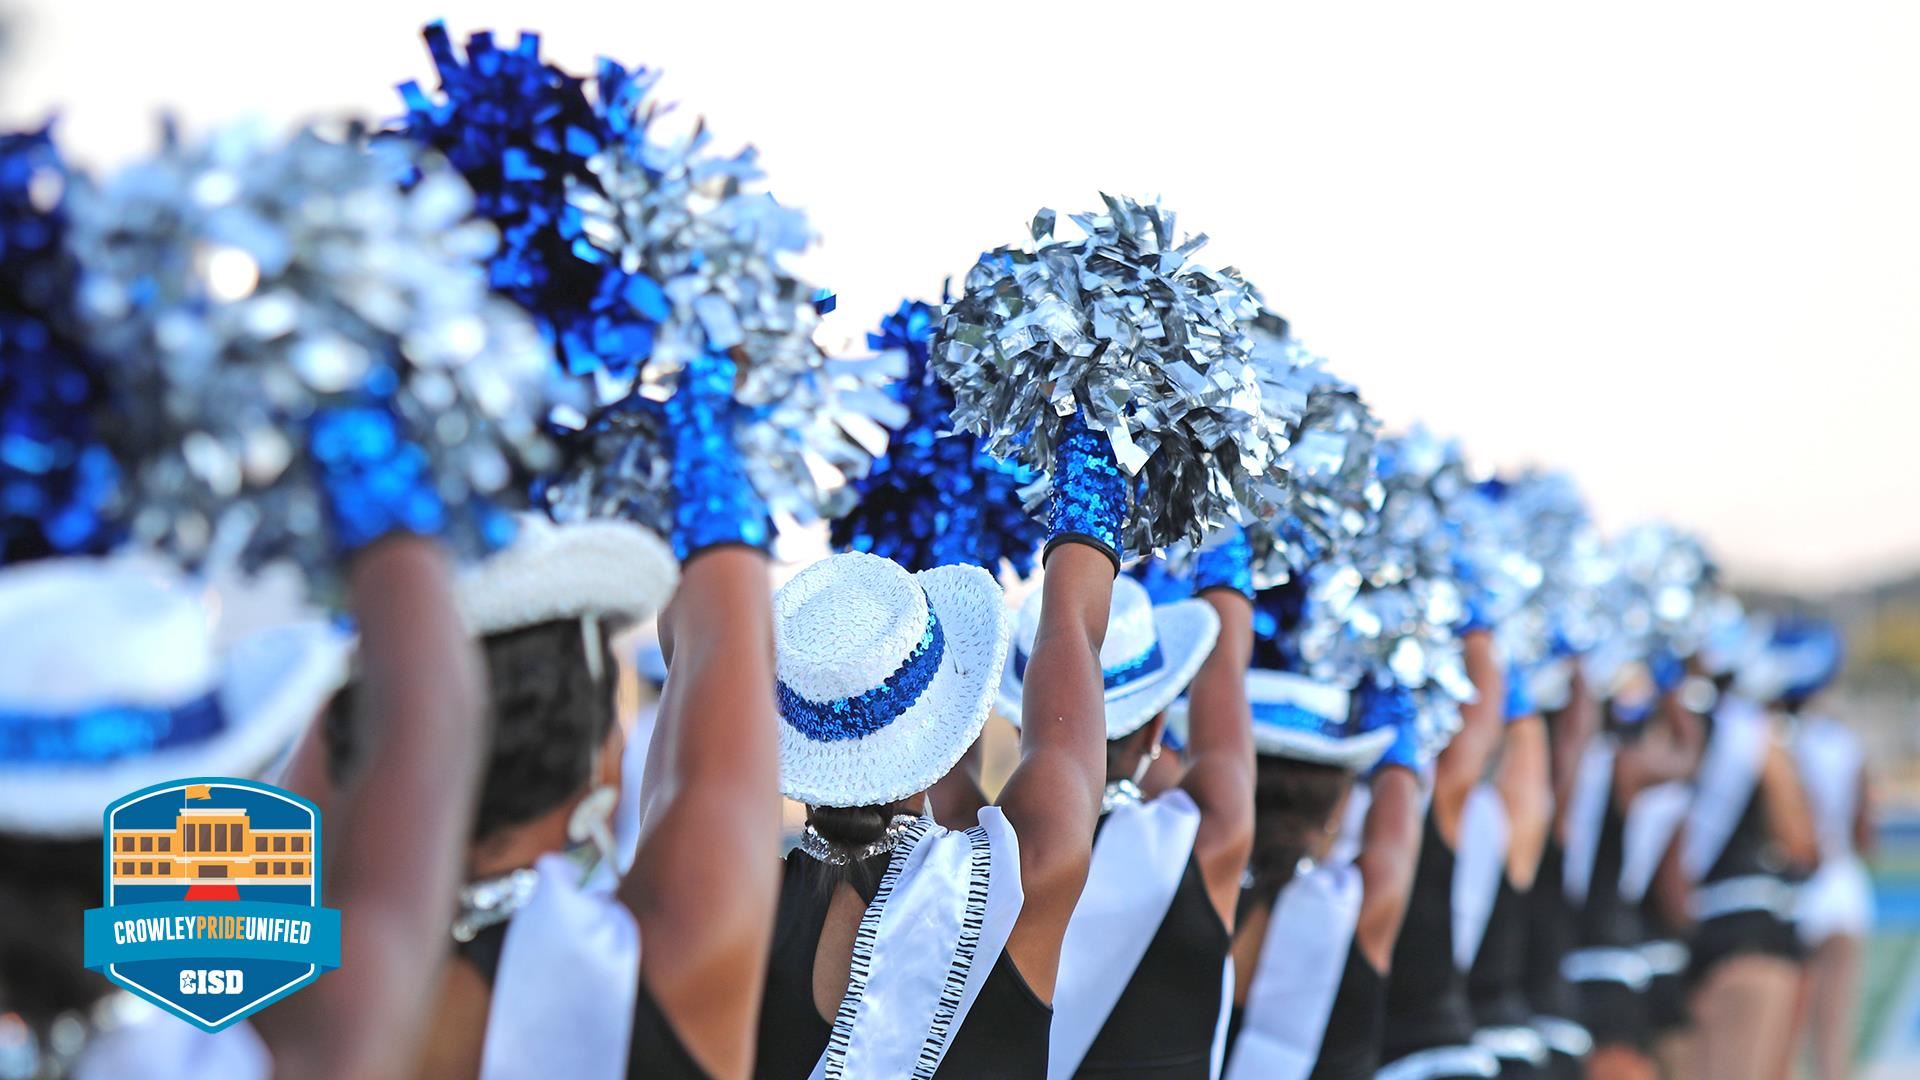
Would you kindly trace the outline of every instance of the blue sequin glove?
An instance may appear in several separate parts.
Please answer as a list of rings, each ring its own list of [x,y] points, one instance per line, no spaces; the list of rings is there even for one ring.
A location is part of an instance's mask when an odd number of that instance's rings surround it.
[[[1105,434],[1090,429],[1078,413],[1064,423],[1064,435],[1055,452],[1056,468],[1049,491],[1048,534],[1042,564],[1059,543],[1074,542],[1096,547],[1113,562],[1116,574],[1125,555],[1122,538],[1128,504],[1128,479],[1121,469]]]
[[[1390,767],[1402,767],[1420,773],[1429,763],[1420,737],[1417,706],[1411,694],[1400,688],[1381,688],[1368,683],[1359,690],[1360,702],[1357,726],[1361,735],[1387,728],[1394,730],[1395,738],[1373,768],[1374,772]]]
[[[1239,593],[1252,602],[1254,595],[1252,568],[1253,553],[1244,529],[1237,524],[1230,523],[1213,532],[1199,551],[1194,570],[1193,592],[1196,596],[1213,589],[1228,589]]]
[[[667,435],[672,451],[671,478],[676,497],[671,540],[677,557],[684,563],[703,551],[716,546],[739,545],[765,550],[771,539],[767,507],[747,477],[732,438],[730,420],[736,371],[735,361],[724,353],[708,352],[690,362],[681,375],[679,388],[666,400]]]
[[[315,414],[309,433],[309,448],[319,471],[319,479],[333,540],[347,556],[394,532],[433,536],[447,527],[447,509],[432,481],[425,451],[401,438],[395,418],[386,408],[374,404],[331,408]]]
[[[1686,678],[1686,664],[1671,652],[1661,650],[1648,660],[1648,669],[1657,689],[1663,693],[1676,689]]]
[[[1517,664],[1509,665],[1506,674],[1504,720],[1509,723],[1537,713],[1537,707],[1531,690],[1530,671]]]

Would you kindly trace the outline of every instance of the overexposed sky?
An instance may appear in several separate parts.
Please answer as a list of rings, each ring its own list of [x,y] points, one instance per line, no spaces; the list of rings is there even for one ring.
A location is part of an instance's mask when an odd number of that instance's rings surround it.
[[[823,239],[807,269],[842,298],[829,330],[850,340],[906,294],[936,299],[943,276],[961,276],[980,250],[1020,238],[1035,208],[1093,209],[1100,191],[1161,195],[1187,228],[1211,234],[1210,259],[1239,266],[1394,426],[1422,419],[1496,466],[1535,462],[1574,471],[1609,525],[1661,514],[1701,529],[1737,576],[1785,587],[1847,584],[1920,567],[1920,472],[1907,445],[1920,382],[1920,3],[1871,3],[1078,3],[984,0],[960,3],[326,2],[0,0],[14,39],[0,82],[0,122],[20,126],[57,109],[70,154],[100,167],[150,147],[156,110],[171,105],[193,128],[249,112],[279,121],[346,112],[382,118],[399,111],[393,83],[432,75],[417,27],[443,14],[458,40],[470,29],[541,30],[548,59],[585,74],[597,53],[665,70],[659,93],[708,119],[722,147],[755,143],[780,198],[807,209]]]

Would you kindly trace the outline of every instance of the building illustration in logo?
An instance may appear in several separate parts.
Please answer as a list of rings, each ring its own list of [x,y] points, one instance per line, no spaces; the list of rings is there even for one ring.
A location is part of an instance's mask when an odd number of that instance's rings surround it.
[[[104,870],[106,907],[86,912],[86,963],[116,983],[208,1031],[218,1030],[302,987],[338,964],[339,913],[321,906],[322,839],[319,815],[312,803],[281,789],[247,780],[203,778],[158,785],[115,801],[104,814]]]
[[[312,875],[313,841],[311,829],[285,828],[252,828],[245,809],[204,809],[184,807],[172,827],[165,829],[118,828],[112,835],[112,879],[115,884],[166,884],[221,879],[234,884],[306,884]]]

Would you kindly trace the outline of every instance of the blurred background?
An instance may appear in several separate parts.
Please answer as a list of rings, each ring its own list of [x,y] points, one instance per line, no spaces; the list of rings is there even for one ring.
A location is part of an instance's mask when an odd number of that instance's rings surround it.
[[[1829,708],[1861,726],[1873,746],[1887,820],[1879,866],[1884,947],[1874,948],[1864,1043],[1887,1075],[1920,1076],[1920,475],[1906,441],[1920,378],[1920,6],[1905,0],[1811,3],[1132,4],[1059,2],[622,4],[334,0],[321,6],[199,0],[188,6],[102,0],[0,0],[0,120],[15,128],[55,116],[70,157],[102,170],[150,146],[164,108],[192,129],[244,114],[274,122],[396,115],[398,81],[434,82],[419,25],[444,15],[454,35],[537,27],[552,61],[583,72],[599,53],[665,70],[657,95],[683,103],[668,125],[707,120],[720,146],[757,145],[777,196],[808,211],[821,238],[805,269],[840,295],[827,343],[851,345],[904,295],[931,299],[983,249],[1019,239],[1036,208],[1093,209],[1102,190],[1164,197],[1188,229],[1212,234],[1208,261],[1239,266],[1393,425],[1418,421],[1462,439],[1480,465],[1564,467],[1578,478],[1607,527],[1659,515],[1699,530],[1751,604],[1832,614],[1850,633],[1850,667]]]

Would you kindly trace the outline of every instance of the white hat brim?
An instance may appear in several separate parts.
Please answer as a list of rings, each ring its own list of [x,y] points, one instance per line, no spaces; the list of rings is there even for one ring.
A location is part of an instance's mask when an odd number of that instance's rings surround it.
[[[236,640],[222,658],[219,693],[227,725],[219,734],[195,744],[96,765],[12,768],[0,786],[0,832],[56,839],[99,836],[107,803],[143,788],[182,777],[215,776],[254,777],[298,739],[346,677],[350,640],[319,619],[272,626]]]
[[[1006,657],[1009,629],[1000,587],[989,572],[977,567],[956,565],[934,568],[914,574],[941,626],[945,644],[940,666],[918,699],[879,731],[856,739],[813,741],[785,722],[780,725],[781,785],[786,797],[814,806],[849,807],[884,805],[927,790],[950,771],[980,735],[990,711],[994,687]]]
[[[1110,741],[1132,734],[1175,701],[1186,689],[1212,651],[1218,636],[1219,620],[1211,605],[1202,599],[1195,598],[1153,606],[1153,619],[1164,662],[1160,670],[1107,696],[1105,706],[1106,738]],[[997,710],[1017,727],[1021,723],[1022,680],[1008,664],[1002,674],[997,695]]]
[[[639,621],[654,615],[670,598],[678,582],[678,563],[667,543],[651,531],[628,522],[598,519],[557,525],[526,514],[514,543],[463,572],[456,585],[456,599],[464,622],[476,637],[504,633],[550,622],[594,616]]]
[[[1386,728],[1342,738],[1333,738],[1312,732],[1255,723],[1252,730],[1257,754],[1359,771],[1372,767],[1393,743],[1396,733],[1392,728]]]

